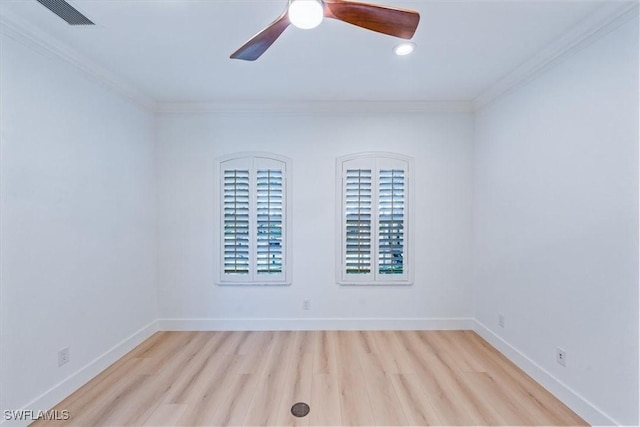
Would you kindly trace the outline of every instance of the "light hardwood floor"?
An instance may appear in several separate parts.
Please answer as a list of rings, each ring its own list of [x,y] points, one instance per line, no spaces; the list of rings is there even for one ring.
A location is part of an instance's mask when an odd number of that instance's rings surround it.
[[[54,408],[70,410],[71,420],[64,422],[37,422],[35,426],[55,425],[110,426],[141,425],[150,426],[181,425],[312,425],[316,426],[359,425],[401,426],[406,425],[585,425],[584,421],[472,331],[299,331],[291,332],[158,332]],[[295,418],[290,413],[291,406],[298,401],[308,402],[312,409],[305,418]]]

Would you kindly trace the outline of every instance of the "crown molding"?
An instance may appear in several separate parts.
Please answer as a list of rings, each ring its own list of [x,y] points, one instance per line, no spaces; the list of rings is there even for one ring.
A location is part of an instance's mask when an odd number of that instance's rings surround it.
[[[347,113],[471,113],[475,110],[472,102],[462,101],[444,101],[440,102],[426,101],[308,101],[300,102],[294,101],[272,102],[257,101],[253,102],[241,102],[193,103],[159,103],[156,107],[156,113],[290,113],[297,113],[301,114],[312,113],[316,114]]]
[[[29,47],[53,60],[65,62],[79,69],[98,83],[110,90],[131,100],[137,104],[151,111],[155,110],[156,104],[155,100],[141,92],[131,84],[122,78],[98,65],[67,45],[53,38],[14,15],[4,10],[0,16],[0,32],[5,35]]]
[[[149,110],[159,113],[307,113],[321,114],[342,113],[472,113],[483,108],[513,89],[521,85],[556,62],[574,53],[604,36],[629,20],[638,17],[639,11],[638,0],[613,1],[605,5],[576,25],[565,34],[486,89],[477,97],[469,101],[292,101],[270,102],[266,101],[194,102],[175,102],[161,103],[144,94],[133,85],[122,78],[98,65],[67,45],[57,40],[5,10],[0,14],[0,29],[2,33],[52,59],[65,62],[81,70],[99,84]]]
[[[473,100],[474,110],[480,110],[511,90],[521,85],[534,76],[544,71],[551,65],[569,56],[604,36],[634,17],[637,19],[639,11],[638,0],[631,1],[613,1],[603,6],[574,26],[570,30],[485,90]]]

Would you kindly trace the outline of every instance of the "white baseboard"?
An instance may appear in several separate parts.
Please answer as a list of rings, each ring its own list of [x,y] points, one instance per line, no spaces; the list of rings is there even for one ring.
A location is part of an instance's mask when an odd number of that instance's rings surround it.
[[[266,330],[470,330],[473,326],[473,319],[469,318],[279,318],[229,318],[225,319],[213,318],[203,319],[159,319],[159,330],[166,331],[212,331],[251,330],[255,331]]]
[[[506,341],[477,320],[473,321],[473,330],[546,389],[591,425],[597,426],[604,425],[621,425],[605,413],[599,409],[561,381]]]
[[[37,413],[40,410],[46,410],[52,408],[126,354],[152,335],[158,331],[158,321],[153,321],[116,345],[45,392],[23,407],[22,410],[32,410]],[[4,420],[4,415],[0,425],[5,426],[19,427],[26,426],[33,422],[32,420],[16,421],[10,421]]]

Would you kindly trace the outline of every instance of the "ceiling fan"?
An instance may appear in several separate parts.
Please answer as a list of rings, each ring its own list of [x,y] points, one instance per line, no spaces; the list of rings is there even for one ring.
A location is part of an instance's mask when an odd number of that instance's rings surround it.
[[[268,49],[290,24],[305,29],[313,28],[319,24],[324,17],[340,20],[366,29],[405,39],[411,39],[416,31],[420,18],[419,13],[414,11],[346,0],[289,0],[286,10],[275,20],[264,29],[249,40],[229,57],[233,59],[252,61],[256,60]]]

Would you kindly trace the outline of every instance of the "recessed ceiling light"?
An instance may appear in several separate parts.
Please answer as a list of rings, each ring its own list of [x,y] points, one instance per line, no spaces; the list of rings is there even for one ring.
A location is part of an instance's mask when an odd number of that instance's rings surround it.
[[[413,52],[416,46],[415,43],[409,42],[405,42],[407,43],[402,43],[396,46],[393,50],[396,55],[400,56],[404,56],[409,54]]]

